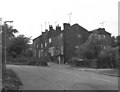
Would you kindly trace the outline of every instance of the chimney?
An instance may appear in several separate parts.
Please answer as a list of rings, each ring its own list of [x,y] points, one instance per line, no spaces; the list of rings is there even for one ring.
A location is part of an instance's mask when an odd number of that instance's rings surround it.
[[[45,32],[48,32],[47,28],[46,30],[45,28]]]
[[[53,29],[52,25],[49,25],[49,31],[53,30]]]
[[[42,32],[42,36],[44,33],[46,32]]]
[[[65,30],[69,28],[70,26],[70,24],[69,23],[65,23],[63,24],[64,30]]]
[[[57,26],[56,27],[56,31],[61,31],[61,27],[59,25]]]

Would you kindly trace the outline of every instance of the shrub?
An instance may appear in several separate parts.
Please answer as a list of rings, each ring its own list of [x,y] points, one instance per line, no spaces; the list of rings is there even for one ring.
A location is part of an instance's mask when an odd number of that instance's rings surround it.
[[[67,62],[72,66],[79,66],[79,59],[77,57],[73,57]]]
[[[27,64],[30,65],[35,65],[40,66],[38,65],[43,66],[47,66],[47,62],[46,58],[42,57],[42,58],[33,57],[29,60],[31,61]]]
[[[98,57],[98,67],[105,68],[116,68],[118,63],[117,57],[118,59],[117,54],[117,49],[116,48],[108,47],[110,46],[106,47],[103,51],[102,50]]]

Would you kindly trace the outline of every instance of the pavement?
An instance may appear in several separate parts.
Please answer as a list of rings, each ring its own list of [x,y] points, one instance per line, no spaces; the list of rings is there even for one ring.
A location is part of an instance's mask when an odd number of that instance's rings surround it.
[[[78,71],[82,71],[91,72],[104,75],[111,76],[120,77],[119,73],[117,72],[119,72],[118,69],[97,69],[83,68],[70,68]]]
[[[118,90],[118,77],[109,76],[97,74],[92,72],[81,71],[77,71],[75,70],[69,69],[69,65],[61,65],[49,63],[49,67],[34,66],[16,65],[7,65],[7,68],[13,69],[17,74],[22,82],[23,83],[22,90]]]
[[[82,71],[91,72],[99,74],[111,76],[120,77],[120,76],[118,72],[119,72],[118,69],[110,69],[112,68],[108,69],[104,69],[106,68],[102,69],[89,68],[81,67],[71,67],[70,65],[60,64],[53,63],[49,63],[50,66],[59,68],[60,67],[68,68],[73,70]]]

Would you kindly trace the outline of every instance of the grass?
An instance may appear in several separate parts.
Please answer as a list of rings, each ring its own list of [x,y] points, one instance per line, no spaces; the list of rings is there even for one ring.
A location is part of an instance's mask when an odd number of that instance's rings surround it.
[[[10,90],[16,90],[17,91],[18,89],[19,91],[22,85],[21,81],[20,80],[16,74],[11,70],[10,69],[6,69],[6,73],[5,73],[1,76],[3,77],[2,80],[2,88],[3,92],[10,92]]]
[[[100,74],[104,74],[114,76],[119,76],[119,72],[118,69],[113,69],[111,70],[107,70],[99,72]]]

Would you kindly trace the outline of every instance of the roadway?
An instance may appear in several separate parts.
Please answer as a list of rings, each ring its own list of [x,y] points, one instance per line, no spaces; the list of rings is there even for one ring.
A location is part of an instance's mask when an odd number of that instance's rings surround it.
[[[49,67],[32,66],[18,65],[7,65],[7,68],[13,69],[17,74],[22,82],[23,83],[22,90],[118,90],[118,77],[109,76],[105,75],[102,75],[90,72],[82,71],[73,70],[68,68],[70,66],[66,65],[61,65],[49,63]]]

